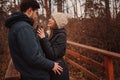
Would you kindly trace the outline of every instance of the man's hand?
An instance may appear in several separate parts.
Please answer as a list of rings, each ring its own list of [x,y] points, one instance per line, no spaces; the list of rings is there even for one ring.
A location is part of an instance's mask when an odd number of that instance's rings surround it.
[[[58,73],[60,76],[62,71],[63,73],[63,68],[60,66],[58,65],[60,64],[55,62],[54,65],[53,69],[52,69],[56,75]]]

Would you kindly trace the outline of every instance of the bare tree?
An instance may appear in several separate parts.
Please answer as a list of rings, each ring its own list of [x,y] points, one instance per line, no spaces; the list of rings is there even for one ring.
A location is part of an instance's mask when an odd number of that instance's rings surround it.
[[[57,0],[57,10],[58,12],[62,12],[62,1],[61,0]]]
[[[49,17],[51,14],[51,0],[49,0]]]
[[[116,18],[119,11],[120,5],[120,1],[118,0],[113,0],[113,18]]]
[[[111,18],[110,10],[109,3],[110,3],[109,0],[105,0],[105,7],[106,19],[109,21]]]
[[[81,18],[82,16],[82,9],[81,6],[82,8],[81,4],[82,6],[81,1],[82,0],[78,0],[80,4],[80,8]]]
[[[102,3],[105,2],[101,0],[97,0],[94,4],[94,10],[97,15],[96,17],[101,18],[105,18],[105,5]]]
[[[66,0],[66,12],[69,13],[69,7],[68,0]]]
[[[57,0],[57,11],[59,12],[63,12],[63,7],[62,9],[63,1],[65,0]]]
[[[75,1],[71,0],[74,13],[74,17],[77,18],[78,17],[77,12],[77,0],[73,0]]]
[[[92,0],[86,0],[85,7],[85,11],[84,9],[85,15],[84,17],[87,18],[87,16],[91,18],[95,17],[94,10],[94,1]]]
[[[118,10],[117,6],[117,2],[120,0],[115,0],[115,15],[117,15]]]
[[[44,5],[46,12],[46,16],[49,17],[50,13],[49,15],[50,11],[48,3],[48,0],[44,0]]]
[[[77,7],[77,0],[75,0],[75,17],[78,18],[78,13],[77,10],[78,12]]]
[[[48,19],[51,13],[51,0],[38,0],[39,3],[42,8],[41,8],[42,10],[42,14],[44,14],[44,10],[45,8],[46,16]]]

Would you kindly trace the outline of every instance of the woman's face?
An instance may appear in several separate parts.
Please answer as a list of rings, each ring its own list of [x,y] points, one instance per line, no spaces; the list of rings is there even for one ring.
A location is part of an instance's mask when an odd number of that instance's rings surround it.
[[[54,19],[51,17],[48,21],[48,25],[47,26],[51,28],[55,28],[56,23]]]

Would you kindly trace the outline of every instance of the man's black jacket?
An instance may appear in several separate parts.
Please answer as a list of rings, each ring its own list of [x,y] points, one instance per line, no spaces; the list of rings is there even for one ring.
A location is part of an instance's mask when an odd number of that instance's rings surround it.
[[[37,37],[36,33],[33,28],[33,24],[32,20],[25,15],[25,14],[19,12],[15,12],[17,13],[12,14],[12,16],[5,21],[5,26],[9,28],[8,39],[10,51],[13,62],[17,70],[19,71],[21,75],[26,77],[43,80],[49,80],[49,75],[48,71],[52,70],[53,66],[54,66],[54,62],[47,59],[46,59],[40,44],[39,42],[39,38]]]

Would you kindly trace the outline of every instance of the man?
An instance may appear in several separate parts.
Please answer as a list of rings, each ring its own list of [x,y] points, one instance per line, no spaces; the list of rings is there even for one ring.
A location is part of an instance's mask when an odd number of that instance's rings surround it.
[[[21,80],[50,80],[50,77],[48,72],[52,70],[56,73],[56,72],[59,73],[63,70],[62,69],[58,64],[58,63],[51,61],[45,58],[45,56],[42,50],[39,42],[39,38],[38,38],[36,33],[33,28],[33,19],[34,21],[36,17],[37,19],[39,4],[34,0],[25,0],[25,1],[21,3],[20,7],[20,11],[22,12],[16,12],[12,14],[10,18],[8,18],[5,22],[5,26],[9,28],[8,38],[10,51],[13,62],[17,70],[20,72],[21,76]]]

